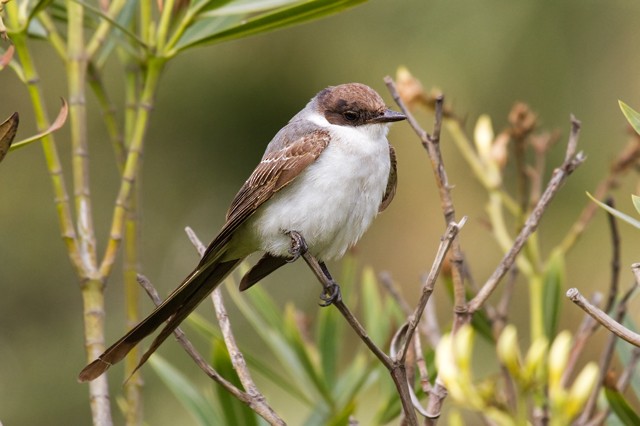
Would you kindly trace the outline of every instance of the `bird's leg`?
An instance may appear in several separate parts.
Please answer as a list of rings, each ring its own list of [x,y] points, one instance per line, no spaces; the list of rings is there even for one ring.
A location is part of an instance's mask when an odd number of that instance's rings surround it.
[[[328,281],[329,285],[325,285],[324,291],[320,297],[322,299],[321,306],[328,306],[332,304],[337,301],[341,301],[341,291],[340,287],[336,281],[332,277],[325,263],[323,262],[319,262],[320,267],[325,277]]]
[[[308,247],[302,235],[295,231],[287,232],[292,241],[290,253],[294,256],[289,261],[291,262],[302,256],[323,286],[324,290],[320,297],[321,301],[320,306],[328,306],[341,299],[341,292],[339,286],[332,277],[327,268],[324,262],[319,261],[308,251]]]
[[[290,231],[286,233],[291,239],[291,246],[288,252],[293,256],[287,260],[288,263],[292,263],[296,261],[300,256],[308,252],[308,247],[304,239],[301,234],[296,231]]]

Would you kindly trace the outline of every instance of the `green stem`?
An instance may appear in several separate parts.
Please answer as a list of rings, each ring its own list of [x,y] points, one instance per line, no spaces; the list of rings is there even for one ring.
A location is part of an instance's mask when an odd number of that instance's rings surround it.
[[[112,30],[113,26],[110,21],[103,19],[94,33],[91,39],[87,45],[86,52],[87,58],[92,59],[99,48],[104,45],[110,31]],[[113,0],[111,3],[106,15],[114,21],[126,3],[126,0]]]
[[[138,181],[133,190],[134,192],[126,215],[124,237],[124,258],[123,265],[125,306],[127,329],[131,328],[139,322],[139,301],[140,287],[137,281],[137,275],[139,271],[139,237],[140,229],[139,224],[140,192],[141,185]],[[124,370],[125,378],[129,378],[125,385],[125,396],[127,401],[126,420],[126,425],[141,425],[143,421],[143,401],[142,394],[143,382],[140,370],[131,376],[137,366],[140,354],[137,346],[126,356]],[[121,49],[120,53],[125,69],[125,138],[131,142],[135,126],[137,114],[136,108],[138,93],[138,78],[141,70],[134,59],[128,52]],[[137,173],[137,179],[140,175],[141,164]]]
[[[88,362],[93,361],[102,353],[105,347],[104,340],[104,281],[93,279],[85,281],[82,285],[83,311],[83,316],[85,327],[85,346]],[[92,417],[94,426],[113,426],[111,415],[109,389],[106,375],[103,375],[89,383],[90,403],[92,413]]]
[[[148,60],[143,90],[141,95],[136,116],[136,121],[128,148],[128,154],[121,180],[121,184],[115,204],[111,227],[109,240],[103,260],[100,266],[100,276],[108,276],[113,266],[117,251],[121,243],[126,213],[140,164],[149,117],[154,102],[154,98],[160,75],[165,63],[163,58],[152,57]]]
[[[90,62],[89,64],[87,78],[88,83],[94,94],[102,111],[102,117],[110,140],[114,150],[118,170],[122,173],[124,167],[125,157],[125,149],[123,141],[123,137],[116,117],[116,110],[108,95],[99,72]]]
[[[139,217],[138,213],[139,205],[140,185],[137,181],[126,217],[124,236],[125,241],[124,248],[124,259],[123,263],[124,277],[125,302],[127,329],[133,328],[139,321],[139,301],[140,287],[137,281],[137,277],[139,270],[139,248],[138,244],[139,238]],[[125,394],[127,402],[126,421],[127,426],[139,426],[143,425],[142,392],[143,382],[139,371],[132,376],[131,375],[137,365],[139,357],[139,351],[136,346],[127,356],[125,363],[125,377],[130,379],[125,383]]]
[[[83,277],[87,275],[87,269],[79,253],[76,234],[74,229],[68,195],[61,163],[53,135],[50,134],[42,138],[42,146],[48,171],[53,187],[55,205],[62,237],[67,249],[67,253],[78,276]],[[27,88],[33,108],[38,131],[43,131],[51,125],[45,108],[44,97],[39,84],[39,77],[27,46],[25,33],[16,33],[11,36],[17,56],[21,63]],[[15,15],[17,19],[17,10],[15,2],[7,4],[7,11],[10,19]]]
[[[60,35],[53,21],[50,16],[46,11],[42,11],[37,15],[40,22],[48,33],[47,40],[52,46],[58,55],[62,60],[66,62],[67,58],[67,48],[66,44],[64,40]]]
[[[173,14],[175,0],[166,0],[164,3],[157,34],[157,51],[161,56],[166,45],[167,41],[168,34],[171,23],[171,18]]]
[[[77,226],[79,239],[79,250],[92,277],[97,268],[96,249],[89,184],[89,153],[87,137],[87,121],[85,87],[87,62],[84,47],[84,30],[83,26],[84,12],[83,6],[74,1],[69,0],[67,4],[68,26],[68,37],[67,71],[69,94],[69,106],[72,149],[72,165]]]

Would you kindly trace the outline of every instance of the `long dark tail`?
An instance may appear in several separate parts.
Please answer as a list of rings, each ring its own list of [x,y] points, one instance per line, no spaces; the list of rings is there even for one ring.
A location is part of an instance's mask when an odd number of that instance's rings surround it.
[[[167,323],[152,343],[150,348],[143,355],[134,372],[144,364],[151,355],[179,325],[225,278],[243,259],[229,261],[210,264],[202,268],[198,268],[188,276],[182,284],[168,296],[166,300],[160,305],[148,316],[109,348],[97,359],[88,365],[79,373],[78,380],[82,382],[91,381],[103,374],[110,366],[122,360],[139,342],[152,333],[168,319]]]

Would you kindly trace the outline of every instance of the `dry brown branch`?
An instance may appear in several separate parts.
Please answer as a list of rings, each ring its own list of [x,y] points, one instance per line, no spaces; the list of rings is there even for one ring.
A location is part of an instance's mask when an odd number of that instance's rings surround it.
[[[541,218],[550,203],[571,173],[584,162],[585,158],[582,152],[575,153],[579,135],[580,123],[572,116],[572,124],[571,133],[565,156],[565,160],[559,167],[555,169],[551,178],[537,204],[527,219],[523,227],[515,240],[511,249],[507,252],[498,266],[490,277],[474,298],[469,303],[468,308],[469,314],[472,314],[482,307],[485,302],[495,289],[505,274],[511,267],[530,236],[537,228]]]
[[[604,312],[592,304],[575,288],[572,288],[567,291],[566,295],[571,301],[577,305],[596,320],[602,325],[616,335],[635,346],[640,346],[640,335],[628,329],[617,322]]]

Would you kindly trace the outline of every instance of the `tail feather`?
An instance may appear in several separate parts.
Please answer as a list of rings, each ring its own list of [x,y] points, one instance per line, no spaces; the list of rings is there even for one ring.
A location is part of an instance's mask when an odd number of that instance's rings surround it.
[[[160,305],[147,317],[120,339],[106,350],[100,357],[85,367],[78,376],[78,380],[82,382],[93,380],[101,375],[112,365],[122,360],[137,344],[156,330],[160,325],[169,320],[165,326],[141,359],[134,372],[143,365],[150,356],[160,345],[199,304],[203,299],[207,297],[243,259],[209,264],[202,269],[198,268],[186,278],[184,282],[168,296],[166,300]]]

